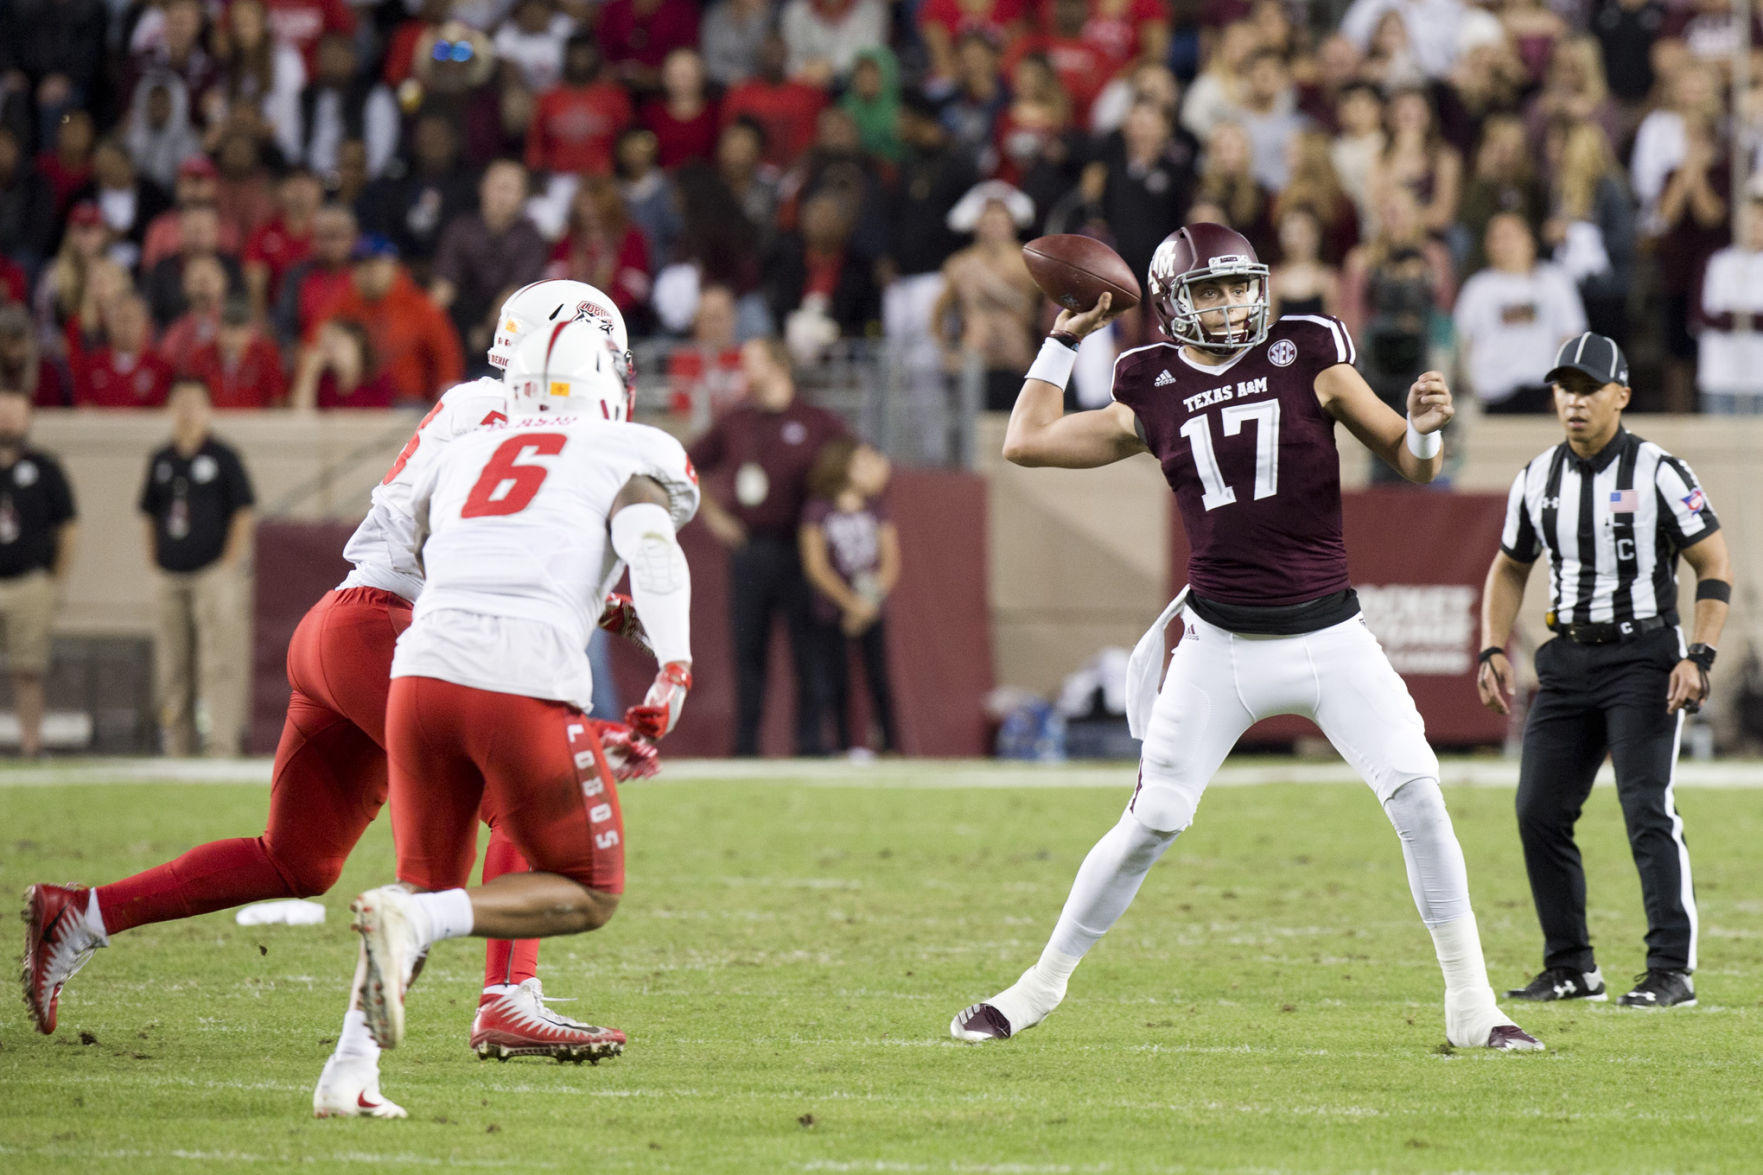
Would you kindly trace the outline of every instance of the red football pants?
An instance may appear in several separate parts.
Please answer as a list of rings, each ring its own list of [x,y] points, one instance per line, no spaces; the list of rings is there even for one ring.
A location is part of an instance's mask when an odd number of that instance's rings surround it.
[[[324,894],[336,883],[344,862],[385,801],[388,788],[385,742],[390,665],[397,636],[410,624],[411,604],[392,593],[366,587],[328,592],[303,618],[290,644],[286,665],[292,695],[274,763],[270,811],[264,835],[202,844],[174,860],[99,889],[98,900],[108,932],[115,933],[139,925],[194,916],[255,901]],[[485,982],[519,982],[535,973],[537,941],[517,943],[491,942]],[[507,838],[494,829],[485,860],[485,879],[527,868]]]
[[[624,883],[623,829],[616,791],[599,738],[599,724],[566,703],[476,689],[428,677],[403,677],[392,680],[387,716],[390,791],[399,880],[433,891],[464,885],[474,857],[478,815],[506,833],[533,870],[563,875],[590,889],[619,895]]]

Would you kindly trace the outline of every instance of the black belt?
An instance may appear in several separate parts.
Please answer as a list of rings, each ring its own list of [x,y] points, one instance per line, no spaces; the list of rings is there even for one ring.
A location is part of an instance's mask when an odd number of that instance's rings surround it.
[[[1548,628],[1576,643],[1584,645],[1601,645],[1626,641],[1668,626],[1676,621],[1660,615],[1632,621],[1576,624],[1556,622],[1551,612]]]

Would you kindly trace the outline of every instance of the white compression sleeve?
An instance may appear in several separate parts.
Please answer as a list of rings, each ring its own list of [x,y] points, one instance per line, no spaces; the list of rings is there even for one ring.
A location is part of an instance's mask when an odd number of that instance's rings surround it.
[[[1437,781],[1426,778],[1412,780],[1398,789],[1383,806],[1400,839],[1412,895],[1423,922],[1430,930],[1472,914],[1464,856],[1456,837]]]
[[[674,522],[666,509],[653,503],[638,503],[619,510],[611,520],[610,533],[614,552],[629,566],[633,603],[659,663],[691,662],[689,610],[691,594],[690,571],[675,534]]]
[[[1116,922],[1132,901],[1151,866],[1176,839],[1177,833],[1155,831],[1145,827],[1129,812],[1098,841],[1082,863],[1048,945],[1065,956],[1080,957]]]

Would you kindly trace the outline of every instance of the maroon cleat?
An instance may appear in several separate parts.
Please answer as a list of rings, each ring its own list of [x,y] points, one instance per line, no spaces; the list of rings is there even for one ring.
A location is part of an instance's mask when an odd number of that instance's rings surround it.
[[[106,945],[87,930],[83,916],[89,892],[86,888],[35,884],[27,889],[22,916],[28,928],[21,970],[22,993],[37,1030],[46,1035],[56,1028],[58,997],[66,981],[83,966],[99,946]]]
[[[1544,1044],[1514,1024],[1499,1025],[1492,1029],[1487,1044],[1488,1048],[1501,1051],[1544,1051]]]
[[[1012,1036],[1012,1028],[1007,1018],[990,1004],[982,1002],[971,1006],[957,1016],[951,1026],[951,1033],[956,1039],[972,1042],[978,1042],[989,1039],[1006,1039]]]

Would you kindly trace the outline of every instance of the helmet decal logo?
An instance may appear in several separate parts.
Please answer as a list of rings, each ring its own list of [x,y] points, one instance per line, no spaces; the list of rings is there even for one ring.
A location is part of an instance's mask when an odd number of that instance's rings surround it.
[[[549,382],[549,389],[548,394],[553,397],[567,398],[570,394],[570,384],[566,381],[554,380]]]

